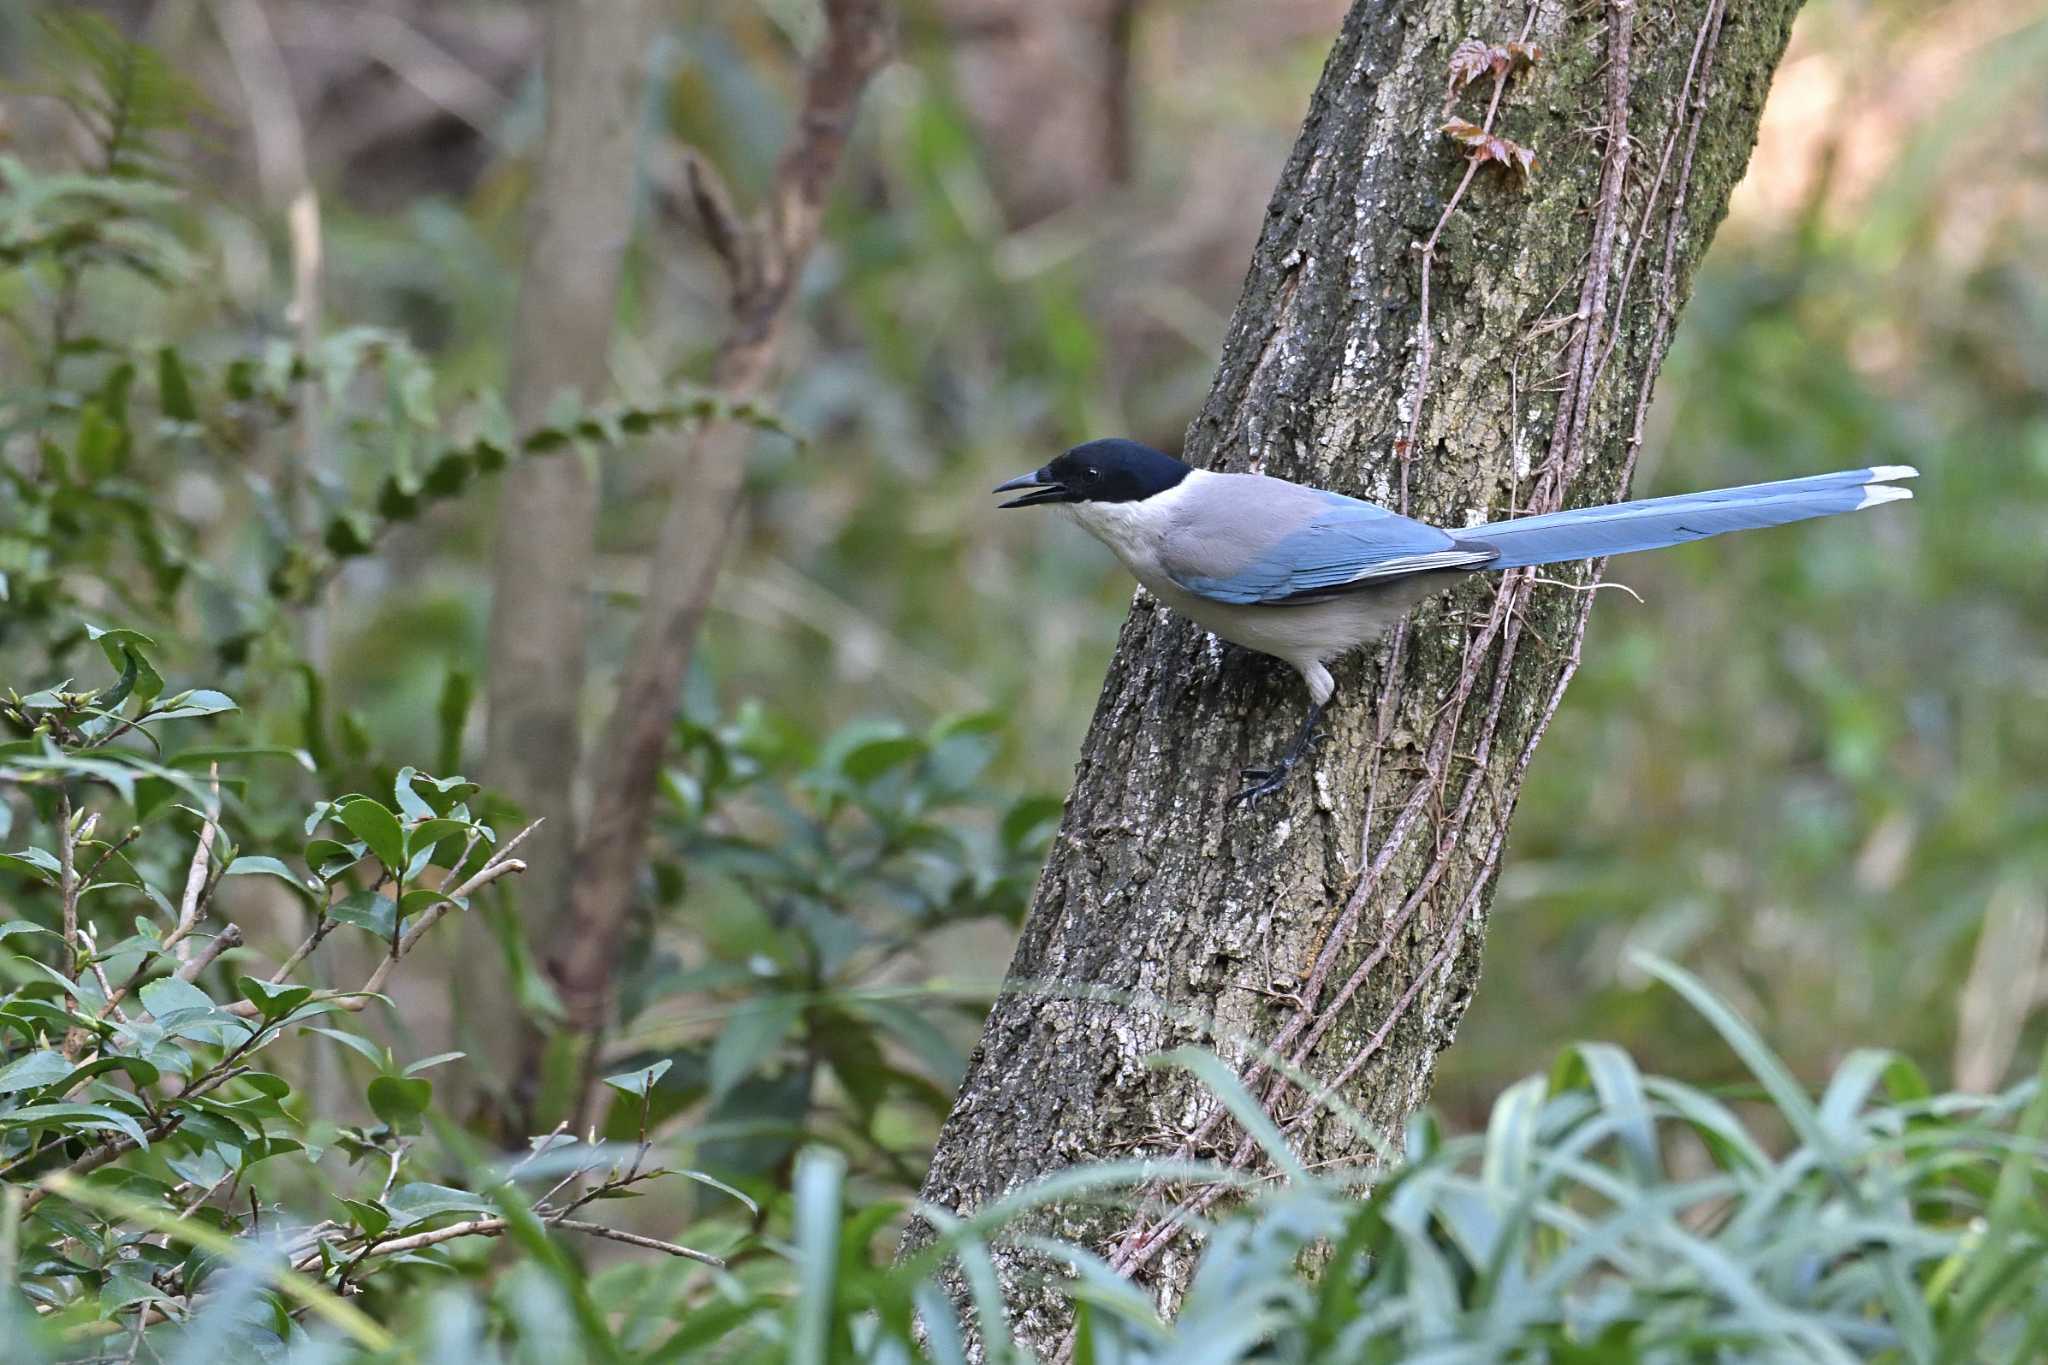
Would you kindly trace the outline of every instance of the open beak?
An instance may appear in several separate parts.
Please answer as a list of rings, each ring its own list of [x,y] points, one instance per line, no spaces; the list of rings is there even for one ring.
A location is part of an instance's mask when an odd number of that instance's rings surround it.
[[[1014,478],[997,486],[992,492],[999,493],[1027,490],[1025,495],[1000,504],[999,508],[1004,509],[1071,500],[1067,490],[1052,477],[1047,469],[1041,468],[1034,472]]]

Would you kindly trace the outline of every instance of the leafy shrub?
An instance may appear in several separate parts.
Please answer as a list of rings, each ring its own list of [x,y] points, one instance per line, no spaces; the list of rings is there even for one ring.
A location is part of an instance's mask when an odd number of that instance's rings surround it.
[[[458,1131],[430,1120],[431,1082],[378,1047],[331,1024],[357,996],[233,975],[224,931],[177,969],[175,935],[143,920],[118,944],[11,921],[1,933],[45,951],[13,960],[16,983],[0,1005],[4,1228],[0,1308],[25,1361],[100,1359],[142,1339],[161,1355],[308,1360],[506,1359],[679,1360],[964,1360],[970,1326],[992,1360],[1025,1359],[1008,1343],[991,1252],[1034,1205],[1079,1197],[1117,1203],[1164,1175],[1190,1187],[1226,1172],[1128,1163],[1076,1168],[960,1221],[933,1210],[939,1242],[903,1264],[891,1263],[903,1205],[859,1193],[839,1152],[813,1146],[798,1160],[788,1199],[763,1208],[726,1189],[765,1229],[728,1215],[700,1223],[695,1247],[639,1238],[669,1257],[589,1274],[546,1229],[607,1236],[585,1208],[668,1172],[645,1127],[667,1060],[612,1078],[637,1133],[608,1147],[547,1135],[515,1162],[483,1161]],[[1582,1043],[1500,1096],[1485,1134],[1450,1138],[1419,1117],[1368,1189],[1359,1173],[1309,1174],[1275,1141],[1267,1152],[1285,1180],[1251,1185],[1236,1210],[1191,1228],[1202,1249],[1182,1311],[1173,1322],[1089,1249],[1034,1238],[1026,1243],[1077,1306],[1077,1361],[2029,1359],[2048,1341],[2048,1220],[2040,1197],[2048,1096],[2035,1081],[1996,1097],[1933,1096],[1912,1064],[1884,1052],[1852,1052],[1815,1101],[1749,1028],[1684,972],[1650,963],[1726,1040],[1758,1082],[1742,1101],[1640,1073],[1619,1048]],[[222,875],[255,872],[333,906],[353,867],[378,884],[431,879],[422,850],[461,843],[443,880],[490,867],[489,834],[459,813],[461,785],[408,776],[412,796],[391,806],[357,795],[315,809],[345,836],[307,845],[308,877],[210,838],[197,875],[199,921]],[[164,800],[113,856],[82,812],[60,813],[52,849],[30,845],[7,865],[49,900],[136,897],[166,918],[191,899],[145,874],[211,808]],[[372,1063],[364,1101],[377,1122],[327,1131],[288,1078],[254,1068],[259,1051],[313,1029]],[[43,795],[79,780],[136,795],[150,782],[198,802],[210,792],[185,769],[36,742],[8,750],[5,780]],[[341,924],[380,937],[441,907],[401,896]],[[1247,1114],[1256,1108],[1206,1053],[1176,1056]],[[515,1242],[519,1260],[496,1277],[465,1247],[494,1235]],[[316,1204],[323,1144],[355,1173]],[[148,725],[149,701],[129,699],[123,719]],[[941,1283],[963,1290],[966,1327]],[[101,1011],[103,996],[142,1007]],[[1777,1155],[1764,1134],[1792,1135]]]
[[[1996,1097],[1934,1096],[1913,1064],[1882,1051],[1851,1052],[1816,1101],[1742,1021],[1682,970],[1648,962],[1734,1049],[1759,1086],[1750,1104],[1642,1073],[1611,1044],[1579,1044],[1500,1095],[1485,1134],[1450,1138],[1419,1116],[1368,1192],[1358,1174],[1310,1174],[1277,1142],[1267,1152],[1286,1180],[1258,1188],[1243,1208],[1198,1229],[1204,1245],[1177,1318],[1162,1322],[1152,1299],[1087,1249],[1032,1239],[1045,1267],[1062,1266],[1077,1315],[1074,1360],[1130,1362],[1322,1362],[2034,1360],[2048,1347],[2048,1223],[2043,1162],[2048,1096],[2037,1079]],[[891,1241],[874,1237],[890,1211],[848,1203],[837,1157],[815,1152],[798,1167],[790,1262],[685,1319],[667,1359],[907,1362],[921,1357],[912,1322],[921,1313],[930,1359],[964,1361],[967,1332],[930,1275],[941,1255],[955,1258],[966,1316],[993,1361],[1028,1359],[1009,1343],[990,1248],[1020,1211],[1080,1194],[1110,1201],[1159,1174],[1141,1164],[1077,1169],[1021,1192],[963,1222],[943,1218],[939,1245],[904,1265],[890,1265]],[[1235,1083],[1206,1053],[1180,1058],[1213,1084]],[[1250,1095],[1225,1089],[1238,1113],[1258,1112]],[[1781,1128],[1793,1140],[1775,1156],[1765,1135]]]
[[[643,1044],[633,1061],[674,1063],[656,1091],[658,1114],[705,1101],[703,1162],[728,1178],[776,1177],[758,1192],[786,1183],[788,1161],[802,1141],[832,1141],[859,1165],[910,1189],[919,1184],[928,1137],[948,1110],[974,1033],[985,1014],[992,975],[941,989],[927,979],[918,960],[931,934],[982,920],[1007,928],[1021,921],[1059,801],[1042,796],[1005,802],[985,791],[980,779],[993,751],[994,716],[976,713],[942,720],[920,735],[893,724],[857,722],[814,743],[753,705],[727,723],[687,717],[678,725],[677,760],[665,775],[653,882],[665,921],[688,924],[688,960],[651,932],[622,984],[625,1036]]]
[[[542,1223],[608,1237],[618,1233],[572,1214],[668,1173],[645,1138],[613,1149],[550,1133],[503,1170],[461,1155],[462,1184],[444,1184],[452,1162],[419,1144],[433,1116],[430,1070],[460,1053],[400,1063],[387,1048],[339,1025],[376,1000],[386,979],[440,919],[525,865],[512,855],[518,844],[472,814],[473,783],[400,770],[390,799],[350,792],[313,805],[293,859],[244,852],[233,840],[236,776],[221,774],[222,750],[176,746],[178,727],[235,709],[225,694],[200,688],[167,695],[147,638],[128,630],[92,631],[119,677],[94,691],[61,684],[0,699],[0,718],[17,736],[0,747],[0,825],[30,842],[0,859],[0,876],[23,891],[32,916],[0,922],[0,1180],[5,1180],[6,1313],[33,1312],[43,1339],[77,1342],[162,1322],[177,1336],[190,1307],[225,1286],[279,1285],[276,1323],[288,1334],[294,1308],[376,1337],[334,1294],[394,1265],[443,1265],[440,1245],[458,1235],[504,1235],[533,1243]],[[223,884],[252,875],[286,888],[306,912],[305,938],[273,972],[246,968],[240,929],[217,913]],[[369,1065],[358,1124],[312,1109],[303,1089],[304,1061],[272,1061],[287,1040],[321,1036]],[[377,963],[360,989],[326,990],[304,980],[321,945],[341,931],[369,935]],[[299,1209],[324,1191],[327,1218],[296,1218],[278,1202],[290,1195]],[[626,1075],[612,1083],[645,1108],[646,1075]],[[351,1181],[314,1169],[331,1152],[357,1173]],[[463,1154],[465,1141],[448,1132],[444,1150]]]

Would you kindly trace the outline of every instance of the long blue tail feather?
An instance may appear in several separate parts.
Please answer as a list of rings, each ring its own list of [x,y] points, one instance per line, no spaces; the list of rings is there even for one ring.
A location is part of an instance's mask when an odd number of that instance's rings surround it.
[[[1478,567],[1489,570],[1586,559],[1665,547],[1709,536],[1838,514],[1912,496],[1910,490],[1889,486],[1891,481],[1916,477],[1918,471],[1908,466],[1877,467],[1683,495],[1576,509],[1493,523],[1454,533],[1461,544],[1479,543],[1497,548],[1499,556]]]

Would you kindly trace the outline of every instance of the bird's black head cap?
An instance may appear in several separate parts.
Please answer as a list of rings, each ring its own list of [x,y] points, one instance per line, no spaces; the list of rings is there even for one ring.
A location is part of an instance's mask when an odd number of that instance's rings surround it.
[[[1001,485],[994,491],[1032,490],[1002,506],[1012,507],[1058,502],[1138,502],[1179,485],[1192,470],[1180,461],[1136,441],[1116,438],[1091,441],[1071,448],[1039,470]]]

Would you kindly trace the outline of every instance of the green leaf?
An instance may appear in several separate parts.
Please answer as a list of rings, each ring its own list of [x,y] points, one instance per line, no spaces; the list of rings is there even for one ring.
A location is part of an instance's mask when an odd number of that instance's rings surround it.
[[[379,1236],[391,1225],[392,1215],[378,1204],[366,1201],[337,1197],[337,1202],[347,1210],[351,1219],[364,1233],[373,1238]]]
[[[672,1067],[672,1059],[663,1059],[648,1066],[635,1071],[613,1075],[604,1079],[605,1084],[623,1093],[645,1099],[651,1087]]]
[[[1236,1072],[1212,1051],[1189,1044],[1151,1060],[1150,1065],[1175,1065],[1187,1070],[1225,1105],[1243,1128],[1266,1152],[1275,1165],[1292,1181],[1305,1182],[1309,1174],[1301,1158],[1257,1099],[1251,1095]]]
[[[0,923],[0,942],[17,934],[39,933],[54,937],[62,937],[57,932],[26,920],[14,920]]]
[[[884,1000],[863,1000],[851,1003],[851,1011],[870,1018],[897,1041],[915,1053],[936,1078],[950,1087],[964,1074],[967,1059],[959,1047],[921,1012],[899,1002]]]
[[[984,709],[953,714],[939,720],[930,730],[934,743],[955,737],[998,733],[1003,729],[1007,719],[1001,711]]]
[[[154,720],[179,719],[219,714],[239,710],[238,705],[223,693],[210,689],[193,689],[179,694],[165,701],[160,709],[152,711],[150,718]]]
[[[55,1051],[45,1049],[29,1053],[0,1068],[0,1094],[10,1094],[37,1089],[65,1080],[73,1070],[73,1064]]]
[[[466,834],[472,827],[467,821],[442,818],[430,818],[422,821],[406,832],[406,846],[409,857],[416,861],[433,850],[438,845],[454,836]]]
[[[496,1188],[496,1207],[506,1221],[506,1236],[547,1276],[572,1308],[581,1345],[576,1357],[593,1365],[623,1365],[626,1356],[592,1296],[590,1280],[577,1263],[550,1239],[545,1228],[516,1187],[509,1182]]]
[[[1722,1036],[1764,1087],[1788,1126],[1813,1148],[1822,1165],[1847,1181],[1846,1162],[1842,1152],[1804,1087],[1755,1031],[1701,981],[1675,964],[1646,953],[1631,953],[1631,965],[1659,979],[1683,997]]]
[[[799,1159],[794,1181],[794,1233],[797,1285],[794,1332],[788,1358],[792,1365],[825,1365],[838,1356],[833,1338],[842,1316],[837,1310],[837,1273],[843,1252],[840,1244],[845,1158],[835,1151],[816,1147],[807,1149]]]
[[[483,1197],[471,1192],[428,1182],[412,1182],[399,1186],[381,1202],[391,1213],[394,1226],[401,1228],[451,1213],[489,1214],[495,1210],[493,1204]]]
[[[416,1075],[433,1067],[464,1058],[468,1054],[460,1051],[450,1051],[425,1057],[405,1067],[402,1074],[409,1077]]]
[[[323,545],[338,558],[353,558],[369,553],[375,547],[374,527],[368,518],[357,512],[346,512],[332,517],[323,535]]]
[[[327,838],[315,838],[306,844],[302,855],[308,865],[323,882],[334,882],[358,863],[368,850],[368,845],[361,843],[347,844]]]
[[[1481,1175],[1483,1182],[1497,1193],[1505,1203],[1513,1199],[1515,1192],[1527,1186],[1536,1148],[1543,1105],[1548,1096],[1547,1076],[1527,1076],[1498,1095],[1489,1117]]]
[[[288,1098],[293,1091],[289,1081],[280,1076],[266,1072],[250,1071],[237,1078],[236,1084],[247,1086],[269,1099],[282,1100]]]
[[[237,985],[245,999],[256,1005],[265,1020],[282,1018],[313,995],[313,987],[269,983],[247,976],[237,978]]]
[[[424,1079],[384,1075],[372,1080],[367,1089],[367,1097],[374,1114],[395,1132],[410,1134],[419,1132],[420,1120],[431,1102],[433,1083]]]
[[[186,422],[196,421],[198,414],[191,388],[181,361],[174,347],[164,346],[158,350],[158,389],[159,405],[163,415],[175,421]]]
[[[309,1031],[326,1036],[360,1054],[381,1071],[389,1070],[391,1059],[387,1051],[377,1044],[359,1035],[321,1026],[310,1026]]]
[[[365,843],[371,852],[395,875],[403,872],[406,864],[405,839],[397,818],[382,804],[368,797],[357,797],[343,804],[335,814],[340,822]]]
[[[79,1083],[116,1070],[124,1071],[138,1088],[154,1085],[161,1079],[161,1068],[142,1057],[122,1054],[107,1053],[79,1067],[66,1078],[66,1090]]]
[[[437,778],[421,774],[417,780],[426,782],[451,801],[457,803],[463,802],[480,790],[480,785],[460,775]]]
[[[1604,1109],[1617,1124],[1617,1135],[1636,1179],[1645,1186],[1656,1183],[1662,1172],[1656,1129],[1640,1074],[1627,1052],[1613,1044],[1580,1042],[1565,1052],[1551,1074],[1551,1088],[1558,1092],[1572,1087],[1581,1072],[1590,1082]]]
[[[0,1130],[57,1127],[90,1131],[116,1131],[129,1138],[145,1151],[149,1145],[148,1136],[134,1117],[111,1106],[82,1104],[54,1103],[22,1108],[0,1115]]]
[[[15,959],[19,966],[56,983],[65,995],[77,1001],[86,1009],[95,1010],[105,1002],[91,974],[82,974],[76,979],[68,977],[51,967],[32,958],[21,956]]]
[[[474,697],[475,684],[472,674],[459,669],[451,669],[446,675],[437,706],[438,744],[438,765],[441,771],[453,771],[461,767],[464,733]]]
[[[367,891],[356,891],[328,910],[330,917],[340,922],[364,929],[381,939],[388,940],[397,926],[396,907],[390,897]]]
[[[11,854],[0,854],[0,865],[52,883],[61,875],[61,863],[54,855],[40,848],[28,847]]]
[[[122,654],[125,661],[120,678],[116,683],[102,690],[93,697],[92,704],[95,708],[110,712],[122,705],[140,678],[140,657],[131,649],[123,648]],[[111,719],[103,718],[103,723],[109,725],[113,723]]]
[[[394,472],[386,476],[379,487],[376,499],[376,512],[389,522],[400,522],[413,519],[418,515],[420,507],[417,483],[410,475]]]
[[[215,1002],[200,988],[173,975],[149,982],[140,988],[139,995],[143,1006],[160,1021],[167,1015],[187,1010],[201,1010],[210,1011],[216,1008]]]
[[[863,785],[873,782],[894,769],[922,758],[928,748],[921,738],[906,735],[872,739],[856,745],[843,754],[839,765],[842,772],[855,782]]]
[[[321,1285],[294,1271],[277,1266],[241,1239],[222,1232],[202,1219],[182,1217],[114,1189],[92,1184],[65,1171],[45,1178],[45,1183],[66,1199],[127,1219],[236,1264],[256,1264],[282,1293],[322,1317],[372,1352],[391,1351],[397,1344],[385,1330],[352,1305],[327,1292]]]
[[[215,761],[237,761],[256,758],[282,758],[290,761],[309,773],[317,772],[317,766],[311,754],[305,749],[271,745],[242,745],[238,746],[203,746],[183,749],[166,761],[173,768],[198,768]]]
[[[127,446],[126,434],[118,423],[111,420],[97,402],[85,404],[80,411],[74,453],[79,468],[90,478],[96,480],[107,479],[117,471]]]
[[[221,1009],[200,988],[174,977],[164,977],[146,984],[139,992],[141,1002],[164,1030],[172,1036],[225,1045],[246,1037],[254,1028],[249,1023]]]
[[[459,904],[442,892],[434,888],[416,887],[405,892],[400,904],[400,917],[409,921],[413,916],[437,904]]]
[[[132,654],[138,677],[130,695],[145,704],[162,693],[163,680],[144,652],[155,648],[155,641],[136,631],[124,628],[103,630],[87,622],[85,628],[88,638],[99,643],[110,665],[119,673],[126,673]]]
[[[306,885],[298,879],[289,867],[276,858],[264,855],[249,855],[235,858],[221,874],[226,877],[254,875],[268,875],[284,881],[297,893],[303,897],[310,897],[311,893]]]
[[[448,449],[438,456],[428,468],[422,480],[422,490],[430,496],[439,499],[452,497],[461,492],[475,470],[476,460],[466,452],[456,449]]]
[[[436,812],[418,794],[413,785],[414,778],[418,775],[414,768],[407,766],[399,769],[394,781],[394,798],[402,817],[409,822],[416,823],[434,819]]]
[[[802,997],[778,996],[746,1003],[734,1012],[714,1043],[708,1065],[711,1098],[717,1100],[754,1072],[777,1050],[803,1013],[806,1003]]]
[[[1029,846],[1047,825],[1056,826],[1064,811],[1064,799],[1050,796],[1036,796],[1023,799],[1010,807],[1000,825],[999,836],[1004,846],[1012,850],[1021,850]]]

